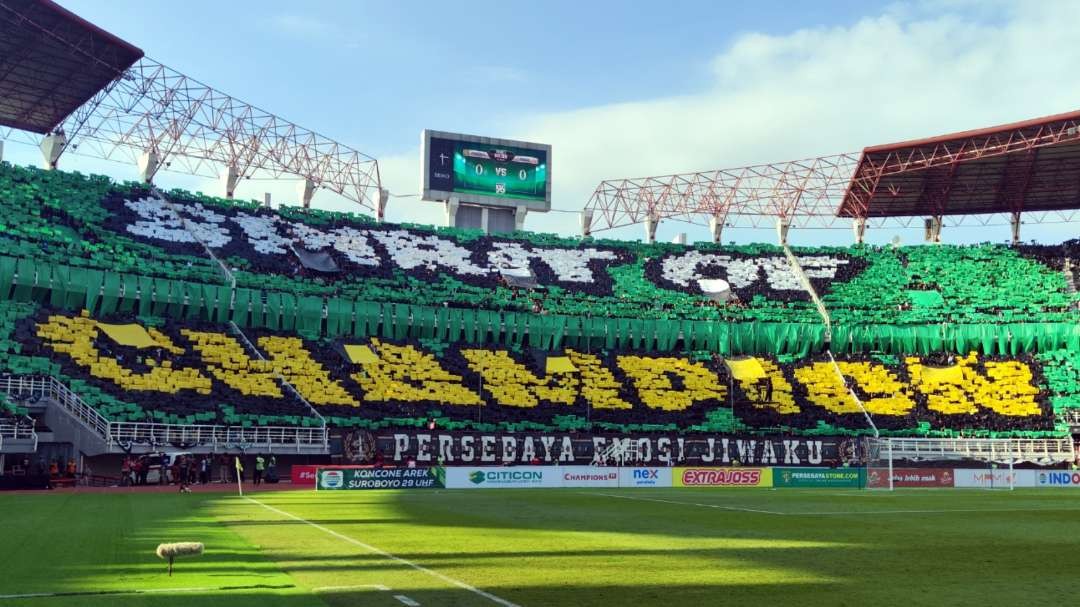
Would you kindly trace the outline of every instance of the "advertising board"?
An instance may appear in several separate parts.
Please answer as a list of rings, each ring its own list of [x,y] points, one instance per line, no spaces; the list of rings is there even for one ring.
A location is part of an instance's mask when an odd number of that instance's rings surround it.
[[[318,467],[316,474],[316,490],[364,490],[387,489],[427,489],[444,487],[443,469],[438,467],[426,468],[350,468]]]
[[[673,471],[673,487],[773,487],[773,470],[769,468],[697,468],[675,467]]]
[[[620,486],[620,474],[618,468],[593,467],[585,466],[555,467],[556,473],[561,475],[561,486],[568,487],[614,488]]]
[[[954,487],[954,473],[953,469],[931,468],[893,468],[893,487]],[[888,470],[883,468],[873,468],[867,472],[867,486],[873,488],[885,488],[889,487]]]
[[[319,466],[315,465],[292,465],[290,472],[290,481],[293,486],[315,486],[316,482],[316,472]]]
[[[1055,471],[1038,471],[1036,477],[1036,486],[1041,487],[1080,487],[1080,471],[1053,470]]]
[[[802,488],[825,487],[859,488],[865,485],[865,474],[863,468],[773,468],[773,485],[777,487],[798,487]]]
[[[514,467],[446,467],[446,487],[451,488],[553,488],[563,486],[561,474],[564,469],[557,467],[527,466],[518,466]]]
[[[1010,488],[1010,479],[1012,487],[1036,487],[1038,471],[1034,470],[1014,470],[1000,469],[954,469],[954,486],[960,488]]]
[[[635,468],[619,468],[619,487],[658,487],[667,488],[672,487],[672,468],[664,467],[659,468],[653,467],[639,467]]]

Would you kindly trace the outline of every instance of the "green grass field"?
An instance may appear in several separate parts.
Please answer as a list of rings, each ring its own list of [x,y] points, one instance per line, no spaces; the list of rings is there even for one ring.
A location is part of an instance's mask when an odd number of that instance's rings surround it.
[[[382,492],[279,492],[254,494],[254,501],[224,494],[63,494],[1,495],[0,605],[160,606],[441,605],[709,605],[718,604],[881,605],[1004,605],[1072,602],[1080,563],[1080,490],[916,490],[889,492],[818,490],[567,489]],[[206,555],[179,563],[172,578],[152,551],[160,541],[204,541]],[[10,597],[35,593],[61,593],[57,596]]]

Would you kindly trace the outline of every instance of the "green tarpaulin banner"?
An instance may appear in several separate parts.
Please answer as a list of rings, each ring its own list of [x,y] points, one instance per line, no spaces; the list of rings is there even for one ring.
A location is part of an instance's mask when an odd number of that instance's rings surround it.
[[[41,302],[57,308],[90,310],[94,315],[136,311],[139,316],[183,316],[221,322],[231,319],[239,325],[298,331],[308,336],[379,335],[387,339],[422,338],[522,346],[527,340],[530,346],[550,351],[568,347],[584,350],[625,348],[646,351],[706,351],[733,354],[805,355],[824,350],[824,326],[811,323],[692,321],[543,315],[521,312],[415,306],[405,303],[358,302],[346,299],[305,296],[298,301],[294,294],[226,286],[130,275],[0,255],[0,299]],[[999,324],[865,325],[833,325],[831,349],[838,353],[926,354],[943,351],[964,354],[971,351],[994,355],[1007,355],[1064,348],[1080,349],[1080,323],[1040,323],[1008,322]],[[324,304],[327,311],[326,324],[321,323]]]

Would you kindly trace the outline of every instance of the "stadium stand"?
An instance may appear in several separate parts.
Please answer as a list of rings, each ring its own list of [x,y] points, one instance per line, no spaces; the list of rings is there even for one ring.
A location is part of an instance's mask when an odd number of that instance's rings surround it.
[[[798,263],[833,318],[829,334],[798,276],[779,247],[645,244],[521,233],[495,238],[471,231],[379,223],[361,216],[284,207],[276,209],[178,191],[165,194],[142,185],[0,163],[0,370],[14,376],[55,378],[108,421],[190,425],[381,428],[438,426],[445,429],[598,431],[781,432],[823,435],[866,434],[865,408],[885,434],[936,437],[1058,436],[1068,432],[1061,416],[1080,410],[1078,298],[1066,273],[1077,256],[1075,241],[1056,247],[821,247],[796,249]],[[730,302],[710,291],[716,280],[727,284]]]

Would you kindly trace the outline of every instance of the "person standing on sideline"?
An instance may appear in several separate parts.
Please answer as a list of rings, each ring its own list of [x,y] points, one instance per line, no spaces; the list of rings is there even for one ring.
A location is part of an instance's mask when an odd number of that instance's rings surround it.
[[[218,456],[218,461],[220,477],[219,482],[222,483],[227,483],[229,480],[229,460],[226,454],[223,453]]]
[[[270,455],[268,460],[265,481],[273,483],[278,483],[277,469],[276,456]]]
[[[255,460],[254,481],[254,486],[259,486],[261,483],[263,475],[265,468],[265,459],[261,454],[256,456]]]

